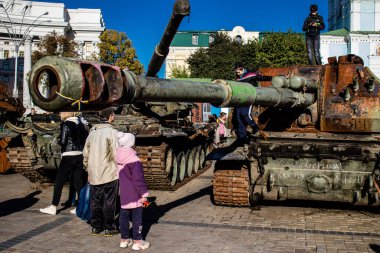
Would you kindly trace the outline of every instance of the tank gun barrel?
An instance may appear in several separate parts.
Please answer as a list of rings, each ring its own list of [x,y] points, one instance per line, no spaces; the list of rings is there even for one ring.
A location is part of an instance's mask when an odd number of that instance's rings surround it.
[[[188,0],[176,0],[176,2],[174,3],[172,15],[161,39],[159,45],[157,45],[155,49],[151,59],[149,63],[147,72],[145,76],[155,77],[159,71],[169,52],[169,48],[172,41],[177,31],[182,20],[185,16],[189,15],[190,11],[190,5]]]
[[[307,107],[315,102],[314,94],[306,93],[298,93],[289,89],[270,87],[255,87],[248,83],[218,80],[211,83],[149,77],[137,76],[131,71],[121,71],[119,67],[100,63],[59,57],[45,57],[37,62],[32,69],[29,82],[32,99],[36,105],[47,111],[53,111],[96,110],[122,104],[130,104],[138,102],[205,102],[222,107],[235,107],[253,105],[291,107]]]

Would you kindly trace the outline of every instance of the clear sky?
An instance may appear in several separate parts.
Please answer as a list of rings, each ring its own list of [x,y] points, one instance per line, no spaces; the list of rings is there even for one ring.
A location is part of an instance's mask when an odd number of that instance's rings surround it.
[[[317,4],[319,8],[319,12],[324,18],[327,31],[327,16],[328,0],[211,0],[190,0],[191,12],[190,16],[184,19],[179,29],[180,31],[203,30],[221,30],[219,29],[231,30],[238,25],[242,26],[248,31],[286,31],[290,29],[298,32],[302,31],[302,24],[309,12],[309,8],[310,4]],[[98,8],[102,11],[107,29],[113,29],[125,32],[132,41],[133,45],[136,49],[138,58],[142,63],[146,71],[147,67],[155,46],[159,41],[171,15],[174,0],[80,0],[48,0],[45,2],[55,2],[64,3],[66,8]],[[158,75],[162,78],[162,73]]]

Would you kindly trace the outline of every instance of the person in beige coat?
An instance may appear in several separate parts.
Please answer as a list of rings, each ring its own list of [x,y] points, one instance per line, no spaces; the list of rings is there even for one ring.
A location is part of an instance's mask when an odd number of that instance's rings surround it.
[[[89,178],[89,182],[91,186],[91,199],[90,203],[91,213],[91,218],[90,223],[92,227],[92,234],[99,234],[104,230],[105,236],[110,236],[118,234],[119,230],[115,225],[115,215],[118,208],[116,207],[118,195],[118,169],[115,160],[115,155],[118,144],[117,135],[117,131],[112,124],[115,116],[114,111],[117,108],[111,107],[100,112],[101,123],[93,125],[86,141],[83,153],[84,158],[83,163],[88,173]]]

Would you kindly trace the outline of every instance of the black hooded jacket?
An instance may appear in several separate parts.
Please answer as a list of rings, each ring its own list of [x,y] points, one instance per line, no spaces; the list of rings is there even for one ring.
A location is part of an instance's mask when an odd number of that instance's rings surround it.
[[[76,124],[75,122],[69,121],[65,121],[61,123],[60,130],[60,135],[58,139],[58,142],[61,147],[61,153],[72,151],[82,151],[88,134],[82,123]]]
[[[303,31],[306,32],[306,36],[313,37],[314,37],[320,34],[320,31],[325,29],[325,24],[323,20],[323,17],[318,14],[314,15],[310,14],[309,15],[305,20],[303,26]],[[317,26],[313,26],[314,23],[318,25]]]

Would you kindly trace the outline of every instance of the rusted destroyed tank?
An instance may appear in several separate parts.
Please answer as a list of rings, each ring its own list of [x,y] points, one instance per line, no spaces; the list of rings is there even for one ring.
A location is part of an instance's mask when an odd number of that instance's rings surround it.
[[[8,90],[6,85],[0,82],[0,122],[1,126],[0,131],[0,173],[6,172],[11,166],[11,165],[7,157],[7,149],[9,144],[18,134],[7,128],[7,124],[15,123],[16,119],[21,116],[24,110],[21,104],[17,99],[13,98]]]
[[[28,115],[18,118],[16,124],[13,124],[9,122],[6,123],[6,128],[17,134],[17,137],[10,142],[7,150],[8,159],[14,171],[22,174],[32,182],[40,183],[51,182],[54,178],[55,172],[58,166],[60,159],[60,148],[56,141],[59,134],[59,125],[60,119],[58,115],[48,114],[37,114],[35,115]]]
[[[226,149],[213,154],[214,158],[221,158],[216,164],[216,171],[214,175],[214,198],[216,204],[244,206],[255,203],[263,198],[274,200],[294,199],[349,202],[356,204],[378,204],[379,194],[376,189],[374,178],[378,177],[380,165],[380,99],[379,80],[368,68],[364,68],[362,59],[354,55],[328,58],[328,64],[321,66],[296,66],[285,68],[264,68],[260,70],[263,75],[275,76],[271,82],[261,82],[262,89],[275,88],[280,90],[287,89],[313,96],[312,103],[299,106],[300,102],[304,100],[303,96],[294,99],[294,104],[282,105],[282,96],[269,98],[258,91],[257,95],[266,101],[254,103],[253,115],[264,134],[254,136],[248,145],[233,151]],[[272,106],[266,103],[274,98]]]
[[[1,125],[0,134],[0,173],[5,172],[11,168],[16,172],[24,175],[33,182],[42,182],[50,180],[49,173],[45,173],[42,168],[54,167],[61,157],[55,155],[53,139],[54,139],[58,124],[52,123],[52,115],[22,116],[25,110],[20,101],[12,96],[4,84],[0,84],[0,121]]]
[[[247,83],[217,80],[212,83],[142,77],[110,65],[53,57],[48,57],[37,62],[31,72],[30,87],[33,100],[37,105],[48,111],[75,110],[71,105],[72,101],[57,95],[56,91],[75,100],[85,99],[89,102],[82,105],[81,110],[101,109],[113,105],[143,102],[208,102],[221,107],[256,106],[255,116],[264,133],[252,136],[251,141],[242,147],[235,146],[219,149],[209,155],[209,159],[216,160],[213,191],[215,204],[245,206],[256,200],[264,198],[275,199],[297,199],[339,201],[374,204],[378,198],[373,178],[379,172],[380,134],[380,100],[379,81],[357,56],[350,55],[329,59],[329,64],[321,66],[295,66],[287,68],[269,68],[261,70],[263,74],[279,75],[273,78],[272,83],[262,83],[262,87],[255,87]],[[91,67],[99,78],[90,80],[85,73]],[[42,93],[42,84],[47,93]]]

